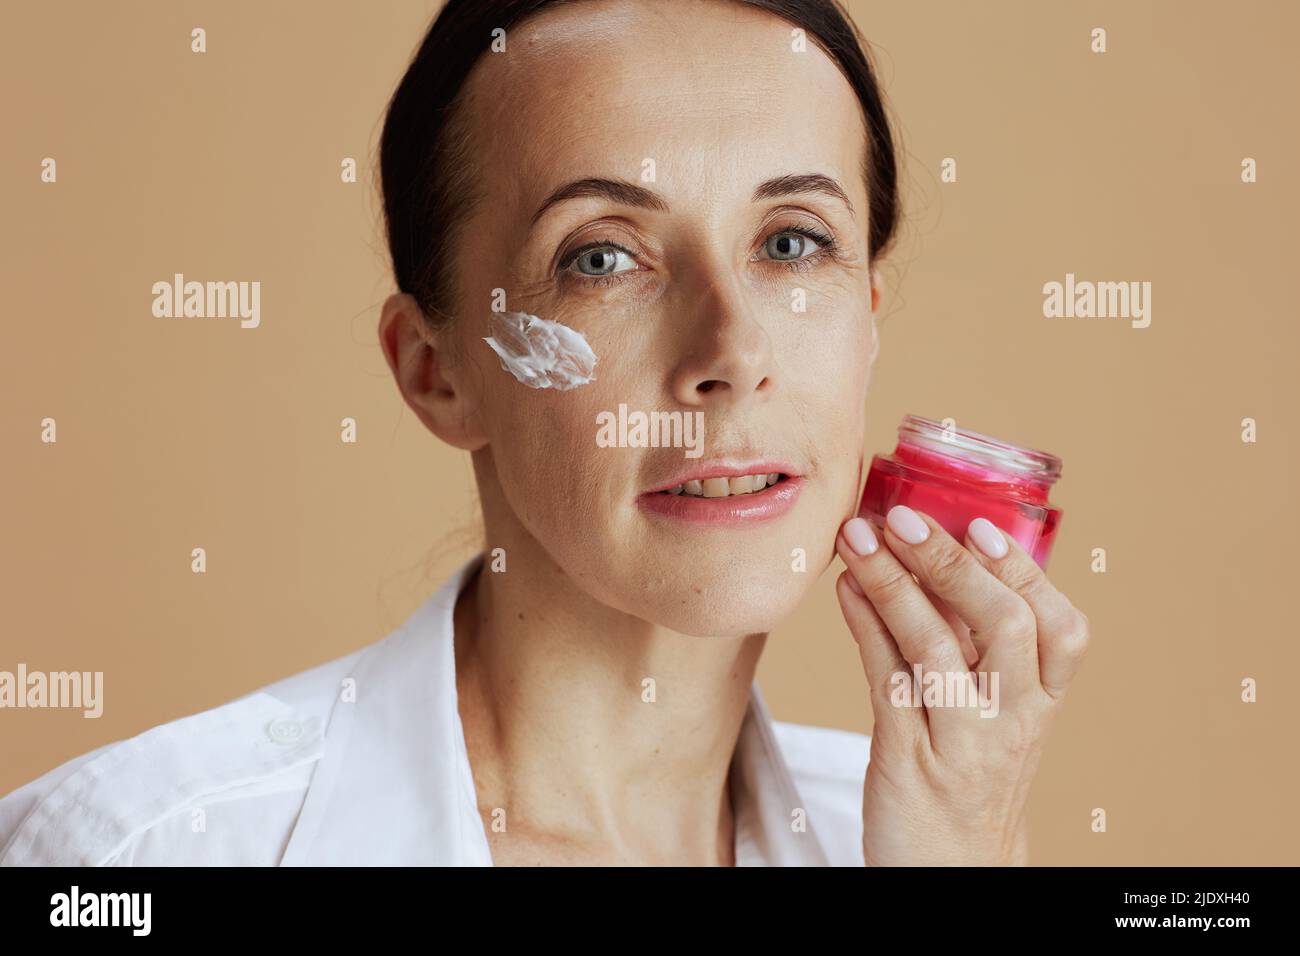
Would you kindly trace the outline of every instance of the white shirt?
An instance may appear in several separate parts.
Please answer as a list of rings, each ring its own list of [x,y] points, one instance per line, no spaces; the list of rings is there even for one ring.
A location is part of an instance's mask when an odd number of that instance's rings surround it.
[[[486,831],[480,815],[457,702],[453,617],[456,598],[482,562],[481,554],[467,562],[399,627],[374,644],[212,709],[173,721],[74,758],[0,800],[0,865],[493,865]],[[870,738],[850,731],[772,721],[755,681],[732,763],[737,865],[863,865],[861,807]]]

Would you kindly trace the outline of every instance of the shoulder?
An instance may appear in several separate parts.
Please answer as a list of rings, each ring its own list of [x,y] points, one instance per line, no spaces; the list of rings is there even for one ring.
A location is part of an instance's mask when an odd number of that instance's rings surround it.
[[[283,679],[221,705],[156,726],[130,739],[113,742],[71,759],[0,799],[0,865],[275,865],[283,853],[304,800],[314,767],[324,753],[324,731],[349,673],[364,649]]]
[[[807,811],[810,827],[823,846],[832,866],[862,866],[862,805],[865,774],[870,755],[871,737],[865,734],[841,729],[774,721],[773,726],[783,757]]]

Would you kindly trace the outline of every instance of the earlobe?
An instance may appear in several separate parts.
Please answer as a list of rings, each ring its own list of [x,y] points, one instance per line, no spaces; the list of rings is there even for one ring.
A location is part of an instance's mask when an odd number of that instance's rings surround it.
[[[872,339],[872,348],[869,360],[869,367],[873,367],[880,351],[880,339],[878,318],[881,293],[881,278],[878,270],[873,269],[871,275],[871,314],[870,318]]]
[[[378,331],[381,348],[403,399],[432,433],[454,447],[474,451],[486,444],[476,412],[479,405],[477,397],[468,395],[463,383],[455,376],[447,373],[450,343],[429,329],[422,310],[411,295],[397,292],[386,300],[382,309]]]

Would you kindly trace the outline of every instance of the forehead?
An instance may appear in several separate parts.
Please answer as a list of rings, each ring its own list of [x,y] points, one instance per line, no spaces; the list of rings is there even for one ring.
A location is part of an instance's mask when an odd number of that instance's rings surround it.
[[[558,185],[583,176],[604,175],[639,181],[650,159],[654,164],[656,189],[684,201],[748,196],[758,182],[780,173],[822,172],[839,180],[852,197],[865,192],[858,173],[866,146],[861,112],[853,90],[836,65],[810,39],[796,52],[792,23],[732,0],[585,0],[546,11],[509,31],[505,52],[484,54],[467,83],[472,135],[480,147],[479,168],[496,200],[531,210]]]

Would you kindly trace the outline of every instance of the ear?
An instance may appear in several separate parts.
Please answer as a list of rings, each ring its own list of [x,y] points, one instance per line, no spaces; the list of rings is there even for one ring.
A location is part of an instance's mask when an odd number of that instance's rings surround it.
[[[872,350],[869,361],[869,367],[873,367],[878,356],[880,348],[880,336],[877,318],[879,311],[879,305],[882,295],[882,286],[883,282],[879,270],[873,269],[871,273],[871,329],[873,341]]]
[[[454,447],[474,452],[488,443],[478,412],[481,407],[481,398],[466,388],[470,376],[457,375],[451,356],[450,342],[431,332],[416,300],[410,294],[398,293],[387,298],[382,310],[378,330],[381,347],[403,398],[420,420],[433,434]]]

